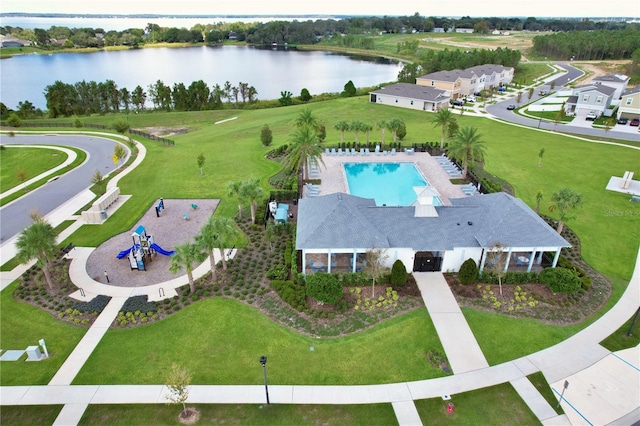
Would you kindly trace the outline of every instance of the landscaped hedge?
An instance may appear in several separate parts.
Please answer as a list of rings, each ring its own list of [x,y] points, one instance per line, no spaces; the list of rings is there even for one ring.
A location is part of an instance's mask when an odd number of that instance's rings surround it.
[[[306,277],[306,284],[307,296],[308,296],[320,302],[330,304],[335,304],[342,298],[343,294],[342,286],[337,276],[326,273],[316,273]]]
[[[507,272],[503,275],[502,280],[502,284],[520,284],[539,283],[539,277],[538,273],[534,272],[515,272]],[[491,284],[498,284],[498,276],[493,272],[484,270],[480,275],[478,280],[481,282]]]
[[[569,269],[561,268],[545,268],[539,275],[540,281],[551,288],[554,293],[561,293],[572,294],[578,291],[581,287],[581,281],[577,274]]]
[[[587,276],[583,269],[573,264],[570,260],[563,256],[559,256],[557,266],[569,270],[575,274],[579,278],[581,283],[581,287],[585,290],[589,290],[591,286],[592,282],[591,277]]]
[[[149,302],[147,295],[142,295],[138,296],[129,297],[124,304],[120,311],[125,313],[130,312],[132,313],[137,312],[146,313],[157,312],[158,308],[155,302]]]
[[[81,302],[76,304],[72,306],[72,309],[82,312],[86,312],[91,313],[95,312],[99,314],[102,312],[111,299],[111,296],[99,295],[87,302]]]
[[[296,285],[293,281],[273,280],[271,282],[271,286],[282,299],[296,310],[303,311],[307,309],[308,305],[306,300],[305,289],[303,285]]]
[[[343,287],[359,287],[371,284],[371,278],[365,274],[360,272],[354,272],[356,273],[350,272],[352,273],[347,273],[341,274],[339,278],[341,282]]]

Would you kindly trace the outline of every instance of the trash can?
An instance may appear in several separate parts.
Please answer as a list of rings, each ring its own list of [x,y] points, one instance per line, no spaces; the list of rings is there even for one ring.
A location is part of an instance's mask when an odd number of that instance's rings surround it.
[[[108,218],[108,214],[107,214],[106,210],[101,210],[100,212],[100,216],[101,220],[106,220]]]
[[[28,357],[27,361],[37,361],[41,359],[42,357],[39,346],[28,346],[26,350]]]
[[[453,413],[454,409],[454,404],[451,402],[449,402],[447,406],[447,412],[449,413]]]

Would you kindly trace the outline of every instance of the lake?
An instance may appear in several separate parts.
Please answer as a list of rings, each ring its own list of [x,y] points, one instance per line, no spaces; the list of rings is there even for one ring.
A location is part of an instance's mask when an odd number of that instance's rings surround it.
[[[69,53],[20,55],[0,60],[0,99],[7,107],[15,109],[20,101],[28,100],[38,108],[47,109],[43,91],[57,80],[72,84],[83,80],[101,82],[111,79],[121,88],[126,87],[130,92],[139,84],[148,94],[148,86],[159,80],[170,86],[181,82],[188,86],[192,81],[203,80],[209,87],[229,81],[236,87],[241,81],[256,88],[258,100],[279,99],[281,91],[289,91],[296,97],[304,87],[313,95],[342,91],[346,83],[351,79],[357,88],[375,86],[381,83],[396,81],[403,64],[387,59],[352,56],[316,51],[298,51],[294,49],[264,49],[242,46],[200,46],[183,48],[149,48],[120,51],[103,51],[92,53]]]

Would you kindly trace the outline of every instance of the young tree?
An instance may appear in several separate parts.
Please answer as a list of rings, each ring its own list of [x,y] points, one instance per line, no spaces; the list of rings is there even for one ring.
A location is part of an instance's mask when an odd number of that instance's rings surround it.
[[[449,148],[449,154],[454,158],[463,162],[463,168],[462,179],[466,178],[469,164],[471,162],[484,161],[485,147],[477,128],[472,126],[468,126],[461,128]]]
[[[251,219],[252,223],[255,223],[256,219],[255,215],[256,215],[257,206],[259,202],[263,201],[264,195],[264,191],[260,185],[260,180],[257,178],[251,178],[243,183],[243,191],[247,199],[250,203]]]
[[[505,255],[504,251],[505,247],[499,242],[495,242],[494,244],[490,246],[487,250],[487,255],[485,264],[485,268],[496,275],[498,279],[499,287],[499,292],[502,296],[502,285],[501,281],[504,275],[506,263],[508,262],[508,256]]]
[[[112,123],[112,128],[117,132],[121,134],[122,134],[126,133],[129,129],[130,128],[130,124],[125,120],[118,120]]]
[[[202,177],[203,173],[203,167],[205,163],[205,157],[203,153],[202,153],[198,155],[197,160],[197,164],[200,170],[200,174]]]
[[[23,184],[23,191],[26,192],[27,188],[25,184],[25,182],[27,179],[28,175],[26,170],[22,168],[18,168],[15,173],[16,174],[16,178]]]
[[[279,101],[282,106],[288,106],[292,104],[293,102],[292,97],[292,93],[288,91],[281,91]]]
[[[344,136],[346,131],[350,130],[350,125],[348,122],[344,121],[339,121],[339,122],[335,124],[334,129],[341,132],[341,143],[344,143]]]
[[[104,192],[103,185],[104,181],[104,177],[98,169],[95,169],[95,170],[91,178],[91,183],[92,183],[98,187],[98,191],[100,192]]]
[[[528,101],[529,99],[530,101],[533,96],[534,92],[534,88],[532,87],[530,87],[528,91]]]
[[[435,127],[442,127],[440,150],[444,149],[445,134],[454,117],[451,111],[447,108],[441,108],[431,120]]]
[[[549,212],[559,211],[559,222],[557,227],[557,231],[560,235],[566,222],[573,217],[568,215],[569,210],[577,208],[582,205],[582,195],[569,188],[563,188],[552,195],[551,200],[554,203],[549,206]]]
[[[231,247],[239,237],[239,232],[235,225],[235,223],[232,219],[224,217],[216,217],[212,216],[201,230],[199,235],[196,238],[196,243],[200,246],[203,251],[207,252],[210,259],[210,263],[213,281],[217,281],[216,266],[214,253],[214,249],[218,250],[223,266],[223,270],[227,269],[226,257],[224,251],[227,247]]]
[[[352,97],[356,95],[357,94],[357,90],[352,80],[349,80],[345,85],[343,90],[342,95],[346,97]]]
[[[265,124],[262,128],[261,132],[261,136],[260,136],[262,144],[266,147],[270,146],[273,140],[273,135],[271,130],[268,125],[269,124]]]
[[[51,290],[54,286],[50,271],[50,265],[56,254],[56,234],[51,225],[43,219],[40,218],[22,231],[19,235],[16,244],[17,253],[16,258],[22,264],[26,264],[35,258],[39,266],[42,268],[45,279]]]
[[[194,263],[203,261],[203,252],[200,246],[191,242],[189,242],[175,247],[175,254],[171,258],[171,262],[169,267],[169,271],[175,274],[184,269],[186,270],[190,289],[190,293],[195,293],[195,284],[193,276]]]
[[[371,276],[372,280],[372,293],[371,298],[375,300],[375,288],[376,282],[384,273],[386,269],[384,266],[388,258],[388,255],[385,250],[378,249],[373,247],[365,252],[365,256],[366,264],[363,268],[364,272]]]
[[[393,140],[394,144],[397,140],[397,137],[398,133],[402,128],[404,126],[404,122],[400,119],[395,118],[397,119],[393,119],[388,123],[388,127],[393,133]]]
[[[322,158],[322,151],[318,143],[317,136],[314,130],[309,126],[303,126],[295,130],[291,138],[292,143],[287,156],[284,162],[284,166],[297,172],[304,167],[303,179],[308,180],[308,170],[304,166],[308,160],[325,165]]]
[[[521,91],[518,91],[516,96],[516,100],[517,104],[520,104],[521,103],[522,93]]]
[[[308,89],[304,88],[301,90],[300,99],[301,101],[306,102],[307,102],[312,99],[312,97]]]
[[[127,152],[126,150],[120,143],[116,144],[114,148],[114,152],[113,156],[116,160],[118,162],[122,161],[126,156]]]
[[[539,210],[540,204],[543,199],[543,194],[542,190],[538,190],[536,194],[536,205],[535,210],[536,214],[539,214]]]
[[[544,155],[545,151],[545,147],[541,148],[538,154],[538,160],[537,167],[542,167],[542,159]]]
[[[269,244],[269,251],[272,252],[274,248],[273,245],[277,238],[274,221],[269,220],[271,221],[268,221],[267,225],[263,233],[263,237],[265,241]]]
[[[185,417],[188,415],[186,404],[189,394],[189,388],[192,378],[190,373],[184,368],[182,368],[175,363],[173,363],[165,383],[170,393],[164,396],[168,401],[168,403],[182,404],[183,410],[180,414],[181,417]]]

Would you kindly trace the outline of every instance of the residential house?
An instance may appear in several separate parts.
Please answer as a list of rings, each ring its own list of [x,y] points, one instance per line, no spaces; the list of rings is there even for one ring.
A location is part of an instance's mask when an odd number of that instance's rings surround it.
[[[434,28],[433,28],[432,32],[437,33],[445,33],[445,29],[442,27],[436,27]]]
[[[370,102],[375,103],[396,106],[418,110],[431,111],[435,112],[448,106],[450,99],[446,91],[432,87],[415,85],[408,83],[399,83],[387,86],[377,90],[370,92]]]
[[[572,94],[567,100],[565,104],[565,111],[567,115],[584,116],[588,115],[591,111],[595,111],[599,115],[605,114],[612,102],[615,88],[599,84],[589,84],[575,87]]]
[[[31,46],[33,43],[28,40],[19,39],[15,37],[11,36],[4,35],[0,35],[0,47],[18,47],[18,48],[27,46]]]
[[[450,70],[448,71],[441,71],[435,72],[416,78],[416,85],[431,87],[446,91],[450,98],[456,100],[461,94],[462,81],[460,77],[461,70]]]
[[[455,28],[455,32],[458,33],[469,33],[469,34],[474,32],[474,29],[472,28]]]
[[[505,67],[501,65],[490,64],[474,66],[465,70],[475,73],[477,77],[476,92],[480,92],[485,89],[489,90],[490,89],[506,85],[512,82],[514,74],[514,67]]]
[[[481,270],[486,266],[487,254],[499,243],[506,257],[505,270],[517,266],[528,272],[544,263],[555,267],[562,248],[570,247],[569,243],[522,201],[505,193],[501,192],[479,196],[449,199],[450,206],[434,206],[433,197],[419,197],[414,206],[376,206],[375,201],[342,193],[303,199],[299,201],[296,248],[302,251],[302,272],[324,270],[330,272],[356,272],[362,267],[365,253],[372,248],[384,250],[387,257],[385,266],[390,267],[399,258],[409,271],[458,271],[463,262],[470,258],[475,260]],[[552,252],[553,259],[543,260],[543,252]]]
[[[613,95],[613,100],[620,99],[623,93],[627,88],[629,81],[629,77],[625,75],[619,74],[609,74],[593,78],[591,83],[596,85],[601,84],[607,86],[612,87],[616,90]]]
[[[636,86],[635,88],[628,90],[622,94],[622,98],[619,105],[617,118],[628,118],[626,119],[640,118],[640,86]]]

